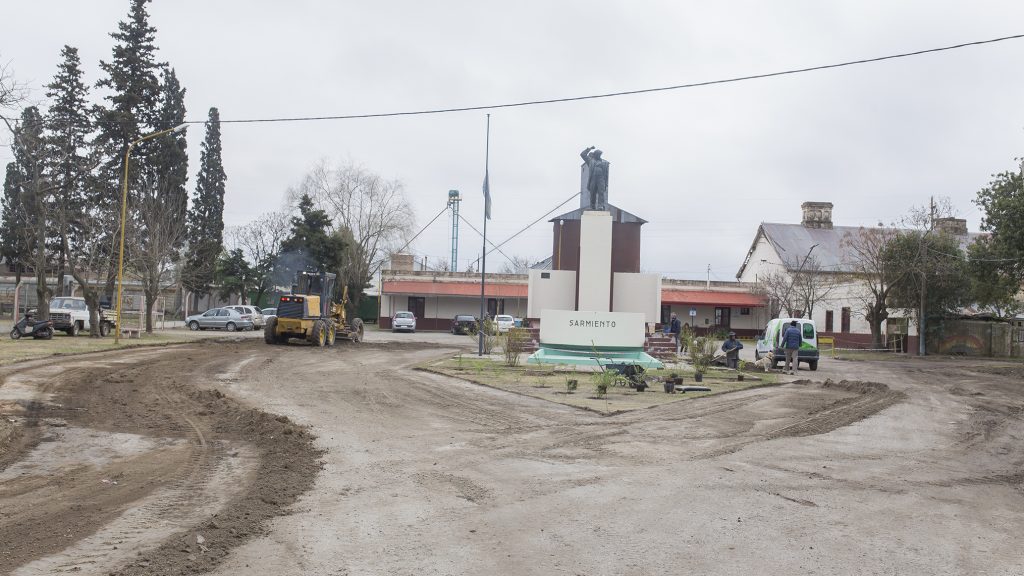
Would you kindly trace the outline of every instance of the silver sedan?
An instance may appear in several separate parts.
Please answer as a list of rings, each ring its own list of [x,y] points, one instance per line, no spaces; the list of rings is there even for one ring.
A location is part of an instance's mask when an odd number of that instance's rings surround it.
[[[230,332],[238,330],[251,330],[254,326],[252,320],[248,318],[244,318],[239,312],[230,308],[215,308],[207,311],[201,314],[193,315],[186,318],[186,324],[191,330],[222,329]]]

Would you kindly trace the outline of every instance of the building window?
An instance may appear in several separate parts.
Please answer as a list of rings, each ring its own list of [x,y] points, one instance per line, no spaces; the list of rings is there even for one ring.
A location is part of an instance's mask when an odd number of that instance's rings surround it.
[[[425,318],[425,297],[420,297],[410,296],[408,299],[408,311],[412,312],[417,319],[421,319]]]
[[[825,314],[825,332],[832,332],[834,328],[834,312],[831,310],[827,310]]]
[[[671,305],[663,304],[661,306],[660,323],[664,325],[670,323]]]
[[[541,278],[544,279],[550,279],[550,272],[542,272],[541,274]]]
[[[848,307],[843,307],[841,311],[841,331],[844,333],[849,333],[850,329],[851,309]]]
[[[741,307],[739,313],[742,316],[749,316],[751,313],[751,309],[748,307]]]
[[[715,325],[722,328],[729,328],[731,324],[731,308],[725,307],[715,307]]]

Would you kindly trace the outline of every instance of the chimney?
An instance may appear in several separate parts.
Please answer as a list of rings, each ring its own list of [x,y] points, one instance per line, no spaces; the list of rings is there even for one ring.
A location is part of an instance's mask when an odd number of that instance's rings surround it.
[[[805,202],[801,205],[802,211],[802,225],[807,228],[828,229],[833,229],[832,216],[833,203],[829,202]]]
[[[409,272],[413,271],[414,267],[414,257],[410,254],[393,254],[391,257],[391,263],[390,270],[394,271]]]
[[[966,219],[962,219],[949,217],[937,218],[934,222],[934,227],[936,231],[954,236],[966,236],[968,233]]]

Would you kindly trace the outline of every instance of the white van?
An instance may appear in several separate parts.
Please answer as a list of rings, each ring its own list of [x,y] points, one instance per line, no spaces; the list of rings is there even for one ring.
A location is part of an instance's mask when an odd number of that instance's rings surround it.
[[[777,318],[769,321],[764,332],[759,338],[755,347],[755,358],[759,360],[762,356],[766,356],[770,350],[774,354],[773,367],[785,362],[785,352],[782,346],[782,334],[792,321],[796,321],[801,331],[802,340],[798,355],[797,364],[804,361],[812,371],[817,369],[819,354],[817,343],[817,333],[813,320],[802,318]]]

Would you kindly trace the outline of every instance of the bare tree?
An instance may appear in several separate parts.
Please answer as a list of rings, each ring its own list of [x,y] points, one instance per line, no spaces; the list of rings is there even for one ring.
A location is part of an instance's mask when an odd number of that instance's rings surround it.
[[[756,290],[769,300],[771,316],[775,316],[784,311],[788,316],[812,318],[815,307],[820,304],[828,302],[843,282],[842,277],[835,271],[825,269],[812,254],[814,246],[803,258],[789,260],[779,269],[759,276]]]
[[[275,285],[274,273],[282,243],[289,233],[290,223],[288,215],[282,212],[270,212],[245,225],[229,229],[226,235],[228,247],[241,249],[245,258],[249,263],[253,273],[255,296],[253,302],[259,304],[261,300]]]
[[[807,258],[800,269],[793,273],[793,299],[797,302],[804,318],[813,318],[814,309],[819,304],[824,304],[830,302],[835,292],[844,282],[843,277],[837,270],[826,270],[812,254]]]
[[[143,288],[146,314],[145,326],[147,334],[153,332],[153,310],[161,291],[175,284],[176,278],[175,266],[187,230],[183,197],[176,198],[166,190],[166,180],[151,172],[144,174],[133,212],[134,224],[131,228],[134,250],[130,252],[132,268],[139,277]]]
[[[69,227],[62,229],[61,240],[67,259],[66,265],[69,272],[82,289],[82,293],[90,313],[90,336],[95,337],[101,336],[99,318],[100,296],[105,286],[108,273],[107,267],[116,248],[117,235],[111,232],[117,217],[115,205],[111,204],[104,206],[94,204],[82,206],[74,215],[68,214]]]
[[[506,274],[527,274],[530,267],[533,261],[527,257],[518,255],[514,255],[504,263],[501,269],[501,273]]]
[[[864,318],[869,324],[872,336],[872,347],[878,349],[883,347],[881,325],[889,316],[888,305],[890,292],[907,271],[904,266],[893,266],[893,262],[886,255],[886,248],[899,232],[896,228],[887,227],[879,228],[861,228],[853,233],[847,233],[842,241],[845,257],[844,267],[849,270],[853,283],[859,286],[855,293],[857,298],[863,305]]]
[[[403,184],[397,180],[388,180],[360,166],[350,163],[337,167],[323,159],[307,174],[298,188],[290,192],[293,203],[304,194],[308,194],[318,208],[325,210],[335,223],[336,231],[347,241],[346,256],[340,271],[349,288],[349,297],[352,307],[358,306],[363,290],[370,282],[374,274],[387,260],[395,249],[405,244],[410,237],[415,223],[414,213],[406,198]]]

